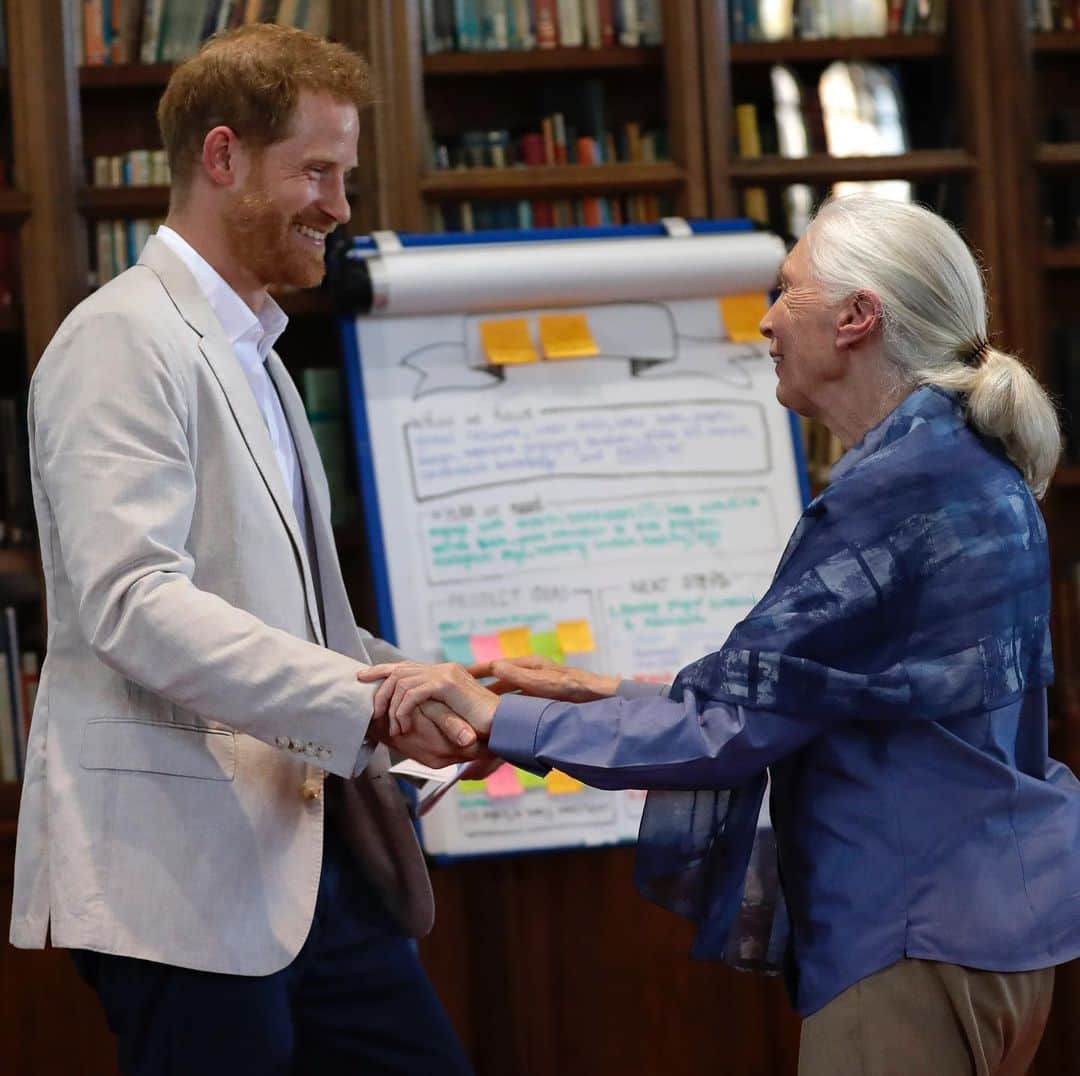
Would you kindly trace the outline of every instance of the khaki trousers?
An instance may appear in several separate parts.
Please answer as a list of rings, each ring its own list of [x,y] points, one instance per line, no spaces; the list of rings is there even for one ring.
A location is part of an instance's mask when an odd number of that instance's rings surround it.
[[[1010,973],[990,972],[930,961],[904,959],[858,982],[804,1021],[802,1026],[798,1076],[1025,1076],[1042,1036],[1051,1004],[1055,969]]]

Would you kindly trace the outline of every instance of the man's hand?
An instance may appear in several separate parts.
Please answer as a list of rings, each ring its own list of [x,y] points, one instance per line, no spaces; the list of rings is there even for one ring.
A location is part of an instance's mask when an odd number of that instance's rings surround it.
[[[444,704],[437,719],[448,736],[463,747],[478,739],[487,741],[499,697],[482,686],[459,665],[450,663],[437,665],[403,662],[370,666],[359,671],[356,678],[364,682],[383,681],[376,692],[373,704],[373,720],[377,722],[388,721],[388,736],[399,737],[410,733],[417,708],[431,700]]]
[[[619,677],[603,675],[559,664],[546,657],[534,655],[510,659],[499,659],[470,666],[468,672],[476,678],[497,678],[495,683],[487,685],[488,689],[498,695],[517,690],[525,695],[576,703],[588,702],[615,695],[619,684]]]
[[[388,721],[372,720],[371,731],[374,736],[398,752],[426,765],[439,768],[455,763],[468,762],[471,770],[483,776],[493,771],[501,761],[492,756],[483,745],[477,742],[475,733],[454,712],[438,701],[428,701],[419,705],[410,729],[404,734],[398,735],[391,734]],[[467,729],[471,741],[467,744],[453,741],[460,733],[461,726]]]

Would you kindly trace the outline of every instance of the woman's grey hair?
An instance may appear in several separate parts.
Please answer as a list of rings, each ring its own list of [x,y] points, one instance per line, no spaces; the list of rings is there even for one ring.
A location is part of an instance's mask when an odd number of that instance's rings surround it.
[[[946,221],[926,208],[856,193],[827,200],[818,211],[806,234],[811,273],[829,301],[838,301],[858,291],[875,292],[882,305],[884,354],[905,381],[914,385],[933,385],[964,394],[969,424],[980,434],[999,439],[1037,498],[1045,493],[1061,453],[1061,436],[1056,410],[1043,388],[1019,359],[990,345],[987,338],[987,306],[982,272],[966,243]]]

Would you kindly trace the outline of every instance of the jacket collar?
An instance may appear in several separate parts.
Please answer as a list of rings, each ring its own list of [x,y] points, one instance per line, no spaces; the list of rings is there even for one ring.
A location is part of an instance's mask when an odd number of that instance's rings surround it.
[[[310,620],[316,640],[324,642],[312,570],[300,529],[302,522],[297,520],[275,456],[268,430],[245,375],[218,319],[195,278],[179,256],[161,240],[151,236],[138,262],[156,274],[181,317],[199,337],[198,345],[222,390],[243,438],[291,539],[302,573]],[[306,432],[306,423],[301,415],[286,411],[298,449],[309,505],[315,499],[308,479],[313,462],[306,450],[302,453],[298,428]],[[289,379],[282,367],[276,380],[280,389],[280,378]]]

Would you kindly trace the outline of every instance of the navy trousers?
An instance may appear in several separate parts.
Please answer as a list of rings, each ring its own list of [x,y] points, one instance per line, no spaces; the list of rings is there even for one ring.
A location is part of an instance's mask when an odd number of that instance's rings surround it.
[[[418,960],[413,942],[404,936],[328,824],[322,874],[311,932],[296,959],[279,973],[259,978],[200,972],[136,959],[75,950],[76,966],[101,999],[110,1027],[118,1039],[119,1066],[124,1076],[230,1076],[246,1073],[262,1076],[319,1076],[341,1072],[378,1076],[470,1076],[472,1070],[453,1029]]]

